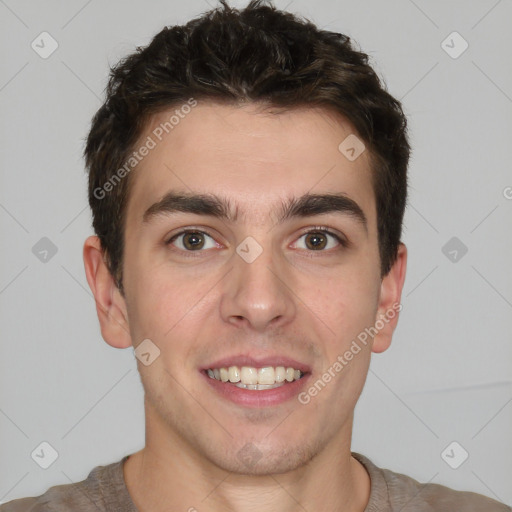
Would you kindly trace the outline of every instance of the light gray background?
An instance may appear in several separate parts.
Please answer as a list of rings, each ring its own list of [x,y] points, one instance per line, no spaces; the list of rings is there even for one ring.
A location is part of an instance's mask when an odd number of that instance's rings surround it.
[[[369,54],[392,94],[402,100],[410,122],[411,141],[414,151],[410,167],[410,200],[405,219],[404,239],[410,251],[400,322],[390,351],[374,356],[364,393],[356,410],[353,449],[367,455],[378,465],[428,481],[485,494],[512,505],[512,381],[512,339],[510,327],[512,308],[512,198],[511,146],[512,78],[510,63],[512,6],[510,0],[452,1],[399,0],[387,1],[294,0],[288,7],[327,29],[347,33]],[[82,243],[91,230],[86,198],[86,180],[81,154],[90,119],[100,105],[109,65],[149,40],[165,25],[180,24],[210,8],[204,0],[132,2],[91,0],[53,1],[0,0],[0,35],[3,55],[0,80],[1,130],[0,226],[1,230],[0,277],[0,502],[43,493],[49,486],[83,480],[94,466],[111,463],[141,448],[144,442],[143,395],[132,349],[116,350],[101,341],[93,299],[85,279],[81,254]],[[48,470],[41,469],[29,455],[44,440],[57,450],[59,457]],[[42,59],[30,46],[41,31],[48,31],[60,46],[48,59]],[[440,453],[455,440],[469,453],[469,457],[456,471],[446,464]],[[446,53],[440,43],[455,30],[469,43],[469,48],[455,60]],[[469,248],[467,254],[454,263],[443,254],[442,247],[455,235]],[[32,246],[47,236],[59,250],[45,264],[32,253]],[[276,6],[284,8],[290,0],[277,1]],[[457,50],[459,42],[447,42]]]

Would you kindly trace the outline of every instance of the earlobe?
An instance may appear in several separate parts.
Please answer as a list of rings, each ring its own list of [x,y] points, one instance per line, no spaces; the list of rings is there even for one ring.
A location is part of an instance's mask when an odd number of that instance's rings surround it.
[[[97,313],[103,338],[110,345],[116,348],[127,348],[132,345],[129,330],[128,320],[125,300],[118,289],[105,261],[104,255],[99,238],[95,236],[87,237],[84,244],[83,255],[85,270],[88,283],[95,299]]]
[[[388,349],[391,343],[393,333],[396,327],[398,321],[399,313],[402,308],[401,303],[401,295],[405,279],[407,259],[407,247],[401,242],[397,253],[397,257],[392,267],[388,273],[382,280],[377,314],[375,326],[378,331],[373,340],[372,348],[372,352],[379,353]]]

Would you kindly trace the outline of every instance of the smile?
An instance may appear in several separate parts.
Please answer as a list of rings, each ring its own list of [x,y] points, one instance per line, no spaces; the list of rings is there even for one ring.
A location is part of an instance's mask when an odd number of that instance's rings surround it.
[[[303,377],[303,373],[299,370],[292,367],[276,366],[278,367],[268,366],[259,368],[246,366],[239,367],[237,366],[231,366],[227,368],[225,367],[208,369],[207,373],[210,378],[219,381],[232,384],[238,388],[258,391],[276,388],[299,379]]]

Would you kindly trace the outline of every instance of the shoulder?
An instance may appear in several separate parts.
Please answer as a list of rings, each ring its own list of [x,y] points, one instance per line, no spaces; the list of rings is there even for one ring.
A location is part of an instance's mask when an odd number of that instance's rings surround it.
[[[459,491],[434,483],[421,483],[409,476],[378,467],[367,458],[359,454],[353,453],[354,457],[366,468],[370,476],[371,484],[370,499],[367,510],[387,510],[391,512],[401,510],[412,510],[419,512],[431,512],[453,510],[464,512],[512,512],[511,508],[490,498],[473,492]],[[382,507],[385,502],[387,508]]]
[[[37,497],[31,497],[19,499],[16,499],[0,505],[0,512],[52,512],[56,510],[47,504],[41,503],[40,498],[43,498],[44,495]]]
[[[92,469],[86,479],[79,482],[54,486],[50,488],[41,496],[16,499],[0,505],[0,512],[87,512],[91,511],[100,512],[107,510],[105,505],[104,498],[105,485],[110,483],[112,474],[119,470],[120,461],[106,466],[98,466]]]
[[[73,510],[80,511],[90,510],[83,507],[83,501],[78,498],[77,493],[84,489],[85,480],[74,484],[69,484],[53,486],[40,496],[17,499],[6,503],[0,506],[0,512],[65,512]]]

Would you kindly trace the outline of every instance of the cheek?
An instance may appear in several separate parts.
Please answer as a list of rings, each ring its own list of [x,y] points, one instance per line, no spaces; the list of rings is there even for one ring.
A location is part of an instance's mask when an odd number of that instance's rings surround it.
[[[195,336],[194,330],[199,328],[202,324],[200,318],[208,315],[207,309],[211,307],[206,293],[215,281],[215,277],[210,273],[204,276],[193,272],[184,273],[172,268],[168,265],[140,264],[134,267],[127,291],[131,298],[129,306],[130,331],[141,339],[150,338],[163,347],[176,344],[173,340],[188,341],[184,345],[191,346],[191,341]]]
[[[304,302],[325,331],[327,338],[333,340],[333,344],[338,347],[353,339],[363,330],[374,323],[377,310],[379,287],[380,281],[373,275],[366,274],[363,270],[358,272],[352,265],[350,268],[340,269],[335,273],[325,277],[313,279],[309,277],[305,278],[301,286],[302,290],[298,295],[304,298]]]

